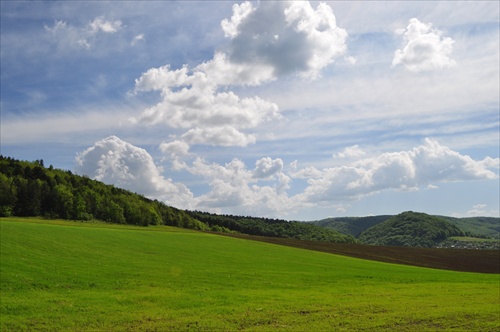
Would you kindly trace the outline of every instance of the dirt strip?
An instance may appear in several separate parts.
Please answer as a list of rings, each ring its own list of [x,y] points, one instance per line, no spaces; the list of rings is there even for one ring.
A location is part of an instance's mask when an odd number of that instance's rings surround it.
[[[491,273],[500,273],[500,250],[449,249],[422,248],[389,246],[377,246],[357,244],[336,243],[269,237],[245,235],[243,234],[232,234],[216,233],[216,234],[238,238],[270,243],[311,250],[359,258],[384,262],[450,270],[468,272]]]

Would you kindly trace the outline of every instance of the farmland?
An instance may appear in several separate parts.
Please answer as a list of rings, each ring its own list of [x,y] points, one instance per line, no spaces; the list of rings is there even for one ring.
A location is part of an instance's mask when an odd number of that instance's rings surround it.
[[[401,331],[444,330],[496,331],[500,325],[499,275],[450,271],[378,262],[272,244],[222,236],[166,226],[143,227],[35,219],[1,218],[1,233],[1,326],[1,331],[34,330],[224,330],[264,331],[269,330],[397,330]]]

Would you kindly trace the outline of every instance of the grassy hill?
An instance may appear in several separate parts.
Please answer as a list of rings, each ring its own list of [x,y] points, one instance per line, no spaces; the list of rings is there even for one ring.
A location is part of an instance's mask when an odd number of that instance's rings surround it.
[[[409,331],[442,330],[495,331],[500,323],[500,307],[498,275],[456,272],[375,262],[270,244],[225,237],[183,229],[161,226],[147,228],[99,223],[81,223],[32,219],[22,220],[1,218],[0,223],[0,276],[0,330],[5,331],[33,330],[82,331],[146,330],[205,331],[237,330],[256,331],[301,331],[404,330]]]
[[[457,236],[464,236],[464,232],[452,223],[444,219],[422,213],[408,211],[392,217],[381,223],[369,228],[360,235],[359,239],[362,243],[376,245],[414,246],[419,247],[432,247],[450,237]]]

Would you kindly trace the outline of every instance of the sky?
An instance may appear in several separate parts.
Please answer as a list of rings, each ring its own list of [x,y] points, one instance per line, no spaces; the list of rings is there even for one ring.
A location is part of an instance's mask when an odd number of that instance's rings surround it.
[[[499,157],[500,143],[500,4],[496,1],[337,1],[317,2],[257,1],[243,2],[221,1],[65,1],[1,1],[1,155],[23,160],[44,159],[44,163],[139,193],[178,208],[228,214],[258,216],[291,220],[317,220],[329,217],[395,214],[408,210],[459,217],[500,215]]]

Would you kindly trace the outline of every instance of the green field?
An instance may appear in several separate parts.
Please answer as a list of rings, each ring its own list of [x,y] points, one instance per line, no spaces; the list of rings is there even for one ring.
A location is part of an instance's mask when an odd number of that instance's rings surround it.
[[[498,331],[500,327],[500,275],[456,272],[382,263],[162,226],[146,228],[105,224],[38,220],[34,219],[2,218],[0,222],[1,244],[0,296],[1,302],[1,331],[37,330],[66,331],[124,330],[225,331],[243,330],[258,331],[280,330],[301,331],[328,330],[332,331],[373,330],[421,331],[425,330]]]

